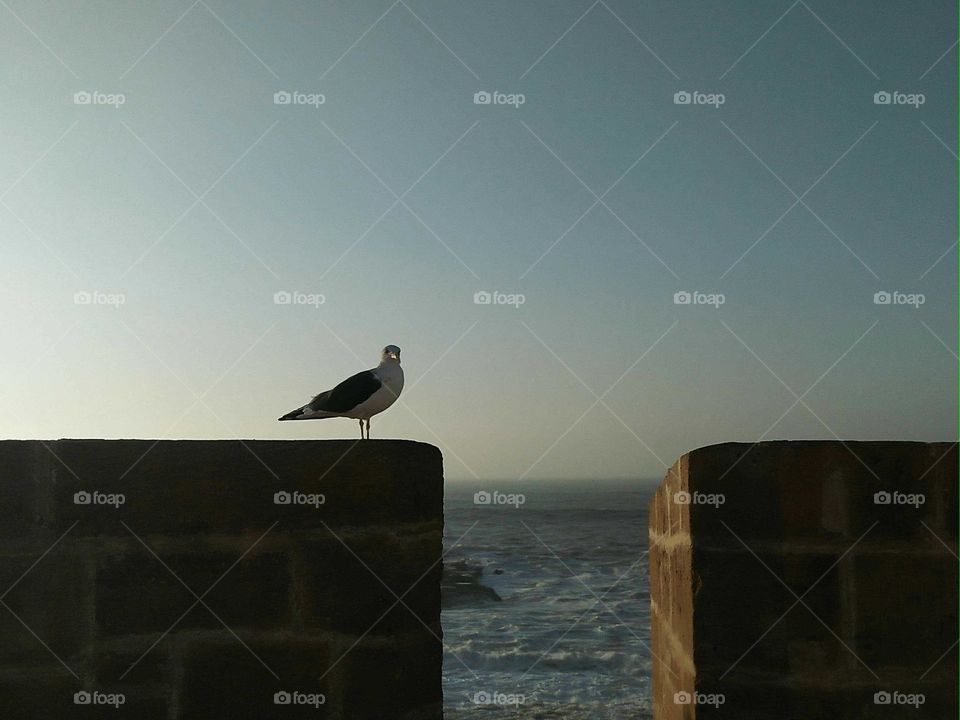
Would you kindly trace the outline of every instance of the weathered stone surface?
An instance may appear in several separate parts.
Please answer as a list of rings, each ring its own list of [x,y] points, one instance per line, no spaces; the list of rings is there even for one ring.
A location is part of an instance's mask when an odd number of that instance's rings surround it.
[[[0,593],[3,597],[0,606],[0,666],[26,666],[45,665],[61,667],[54,654],[71,659],[80,654],[92,637],[88,615],[91,605],[87,601],[90,596],[89,574],[84,557],[71,549],[61,545],[45,555],[41,550],[26,556],[20,555],[0,559]]]
[[[120,521],[126,522],[137,534],[186,532],[193,533],[264,531],[275,522],[288,529],[317,527],[321,520],[332,526],[426,521],[442,516],[442,458],[434,446],[408,441],[238,441],[61,440],[46,443],[57,458],[50,464],[41,455],[33,466],[24,459],[24,444],[34,453],[37,441],[10,441],[0,444],[0,465],[39,467],[53,478],[49,493],[49,515],[42,518],[51,532],[63,531],[78,519],[77,534],[129,534]],[[125,496],[123,505],[77,505],[74,494],[83,491]],[[321,506],[274,503],[275,493],[293,491],[325,497]]]
[[[709,495],[723,493],[722,513],[707,504],[693,504],[688,508],[691,521],[696,523],[701,541],[740,547],[736,534],[753,542],[809,539],[815,542],[855,540],[876,521],[881,521],[881,537],[915,539],[926,533],[921,522],[945,530],[949,524],[943,505],[949,496],[950,478],[956,478],[956,450],[945,443],[794,441],[787,442],[731,443],[694,450],[687,455],[689,466],[684,491]],[[926,501],[920,506],[876,504],[875,494],[925,495]]]
[[[438,531],[409,536],[401,536],[388,530],[366,532],[360,536],[329,536],[301,543],[298,554],[303,572],[303,621],[307,628],[330,628],[349,633],[363,634],[368,631],[379,634],[422,629],[427,624],[435,623],[440,613],[441,540]]]
[[[245,637],[246,647],[234,638],[210,642],[199,641],[186,648],[184,660],[184,681],[179,697],[180,717],[210,720],[234,720],[238,718],[314,718],[318,720],[334,716],[332,710],[337,698],[330,671],[334,658],[328,642],[303,640],[290,635],[282,640],[266,641]],[[318,696],[314,704],[295,704],[294,692],[306,695],[323,695],[323,703]],[[282,705],[275,703],[275,693],[290,693],[291,703]]]
[[[100,642],[94,652],[94,667],[93,680],[97,687],[115,687],[124,690],[137,686],[171,687],[177,667],[175,652],[171,652],[173,643],[161,643],[151,648],[154,639],[134,636],[117,641],[104,640]]]
[[[60,720],[67,718],[80,717],[76,714],[76,707],[73,702],[73,693],[79,689],[79,683],[63,668],[58,672],[52,672],[47,675],[41,675],[26,673],[0,673],[0,716],[7,720]]]
[[[840,610],[835,601],[839,592],[838,573],[830,571],[831,558],[822,556],[761,557],[762,563],[747,551],[739,552],[698,551],[694,550],[693,563],[700,589],[694,600],[694,664],[701,670],[708,666],[717,667],[722,674],[735,663],[743,670],[787,672],[802,660],[798,653],[797,644],[814,642],[822,647],[818,652],[822,661],[836,659],[843,649],[811,612],[833,629],[840,623]],[[821,574],[824,578],[806,594],[808,588]],[[757,642],[765,631],[769,631],[762,641]],[[796,595],[802,597],[804,602],[798,604]]]
[[[958,634],[956,536],[957,460],[956,445],[902,442],[824,442],[819,441],[721,445],[698,449],[679,458],[656,493],[650,508],[650,573],[655,717],[659,720],[686,718],[731,718],[948,717],[957,713],[957,649],[946,651]],[[925,693],[925,701],[917,707],[894,707],[874,702],[875,692]],[[675,703],[675,693],[723,694],[724,702],[715,706]]]
[[[442,718],[442,681],[440,675],[431,671],[431,667],[442,662],[442,641],[424,630],[403,636],[402,640],[387,642],[375,640],[361,642],[343,657],[344,679],[340,701],[342,717],[354,720],[379,720],[385,718],[429,720]],[[425,658],[427,662],[419,663],[408,662],[411,657]]]
[[[58,673],[41,674],[0,672],[0,716],[7,720],[62,720],[66,718],[82,720],[101,720],[106,717],[120,720],[169,720],[169,701],[155,689],[128,690],[108,685],[95,685],[77,681],[65,669]],[[90,702],[83,704],[75,695],[83,692],[90,693]]]
[[[222,621],[231,627],[253,626],[267,628],[289,624],[291,611],[289,599],[289,558],[281,553],[259,553],[254,551],[240,559],[239,553],[229,556],[208,555],[163,557],[159,560],[137,543],[128,555],[105,557],[98,568],[96,584],[96,609],[98,626],[104,634],[115,635],[162,632],[177,622],[176,628],[220,628]]]
[[[146,690],[139,688],[113,688],[108,686],[97,690],[105,695],[123,694],[123,703],[119,705],[74,705],[70,712],[61,717],[72,718],[79,718],[83,720],[102,720],[106,718],[114,718],[126,720],[169,720],[169,700],[155,690]]]
[[[440,717],[442,656],[439,637],[443,482],[440,452],[431,446],[403,441],[248,441],[10,441],[0,445],[0,718],[126,718],[176,720],[231,718],[289,718]],[[73,694],[84,689],[125,695],[120,708],[74,705]],[[95,491],[116,505],[75,501],[75,494]],[[296,491],[307,503],[275,503],[275,493]],[[384,715],[380,690],[394,694],[396,713]],[[323,704],[301,705],[297,693],[325,695]],[[276,692],[291,692],[290,704],[275,704]]]
[[[40,533],[47,524],[46,509],[43,503],[45,486],[52,481],[54,472],[51,463],[56,461],[40,442],[33,443],[21,441],[0,441],[0,539],[15,539],[34,536]]]
[[[859,655],[872,668],[894,667],[909,664],[925,665],[924,670],[933,665],[958,635],[956,582],[957,578],[957,561],[945,551],[937,556],[885,555],[864,555],[853,559],[853,585],[860,590],[853,599],[853,639]],[[956,669],[956,654],[944,666]]]

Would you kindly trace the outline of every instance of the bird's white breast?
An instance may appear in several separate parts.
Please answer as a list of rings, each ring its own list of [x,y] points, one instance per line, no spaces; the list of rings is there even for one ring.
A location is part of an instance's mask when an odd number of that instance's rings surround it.
[[[389,408],[398,398],[402,390],[404,382],[404,376],[401,366],[397,363],[385,363],[374,370],[383,385],[365,401],[352,410],[347,416],[349,417],[367,419]]]

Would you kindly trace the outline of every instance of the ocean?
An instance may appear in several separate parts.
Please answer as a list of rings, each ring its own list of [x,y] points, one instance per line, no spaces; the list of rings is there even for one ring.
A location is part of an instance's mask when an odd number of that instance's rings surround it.
[[[444,571],[442,620],[445,646],[443,672],[445,717],[449,720],[503,718],[584,720],[651,718],[650,614],[646,557],[648,504],[657,484],[652,481],[632,481],[488,483],[448,482],[445,491]]]

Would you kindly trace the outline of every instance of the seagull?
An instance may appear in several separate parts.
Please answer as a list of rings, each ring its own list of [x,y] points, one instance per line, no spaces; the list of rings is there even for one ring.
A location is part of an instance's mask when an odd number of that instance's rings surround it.
[[[319,419],[337,417],[357,419],[360,425],[361,439],[364,439],[364,422],[366,426],[366,439],[370,438],[370,418],[390,407],[398,398],[403,388],[404,377],[400,362],[400,348],[395,345],[388,345],[382,349],[381,361],[378,367],[355,374],[332,389],[318,394],[307,404],[280,417],[278,421]]]

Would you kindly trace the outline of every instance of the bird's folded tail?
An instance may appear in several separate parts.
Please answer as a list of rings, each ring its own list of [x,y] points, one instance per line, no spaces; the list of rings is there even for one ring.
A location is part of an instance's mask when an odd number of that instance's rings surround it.
[[[304,412],[305,408],[301,407],[286,414],[277,419],[278,421],[297,420],[304,419],[308,419],[309,416],[305,415]]]

